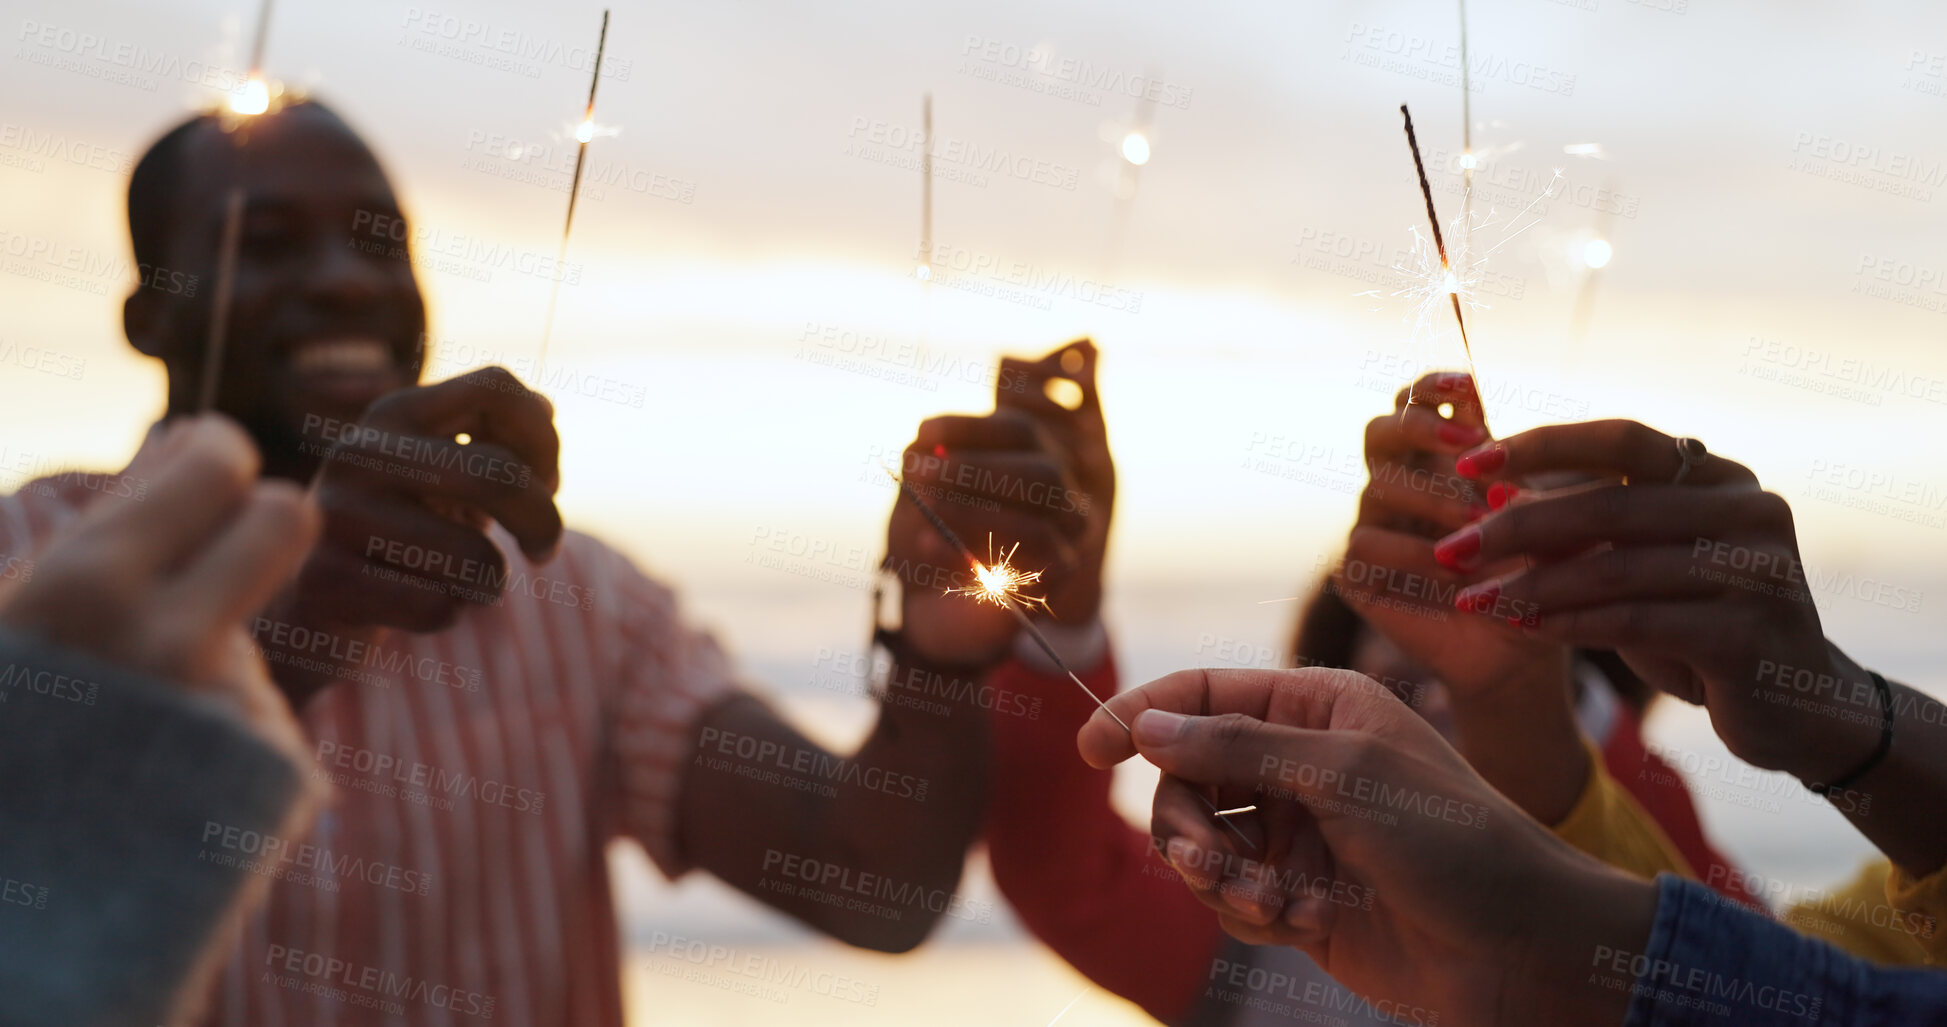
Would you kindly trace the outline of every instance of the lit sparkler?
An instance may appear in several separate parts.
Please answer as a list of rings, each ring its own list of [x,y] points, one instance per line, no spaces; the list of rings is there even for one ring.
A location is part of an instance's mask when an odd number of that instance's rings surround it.
[[[601,132],[594,120],[596,94],[599,83],[610,13],[604,9],[591,78],[589,94],[583,118],[574,131],[578,147],[562,234],[553,271],[546,317],[536,367],[537,379],[543,374],[546,354],[553,326],[565,259],[589,143]]]
[[[1022,608],[1022,603],[1039,604],[1046,610],[1045,599],[1022,595],[1021,588],[1039,582],[1041,571],[1025,572],[1011,566],[1010,561],[1019,544],[1005,551],[997,562],[983,563],[905,480],[887,468],[886,472],[898,485],[902,493],[922,514],[950,545],[966,558],[974,571],[976,583],[969,587],[946,590],[946,594],[961,594],[1008,610],[1052,663],[1120,726],[1129,733],[1130,727],[1094,693],[1064,661]],[[1256,809],[1252,806],[1222,811],[1206,796],[1192,789],[1213,816],[1255,851],[1256,845],[1227,817]]]
[[[230,111],[239,121],[228,126],[233,146],[232,183],[227,191],[223,227],[219,243],[216,280],[212,294],[212,309],[207,333],[198,403],[200,411],[208,412],[215,404],[221,366],[226,355],[228,326],[246,199],[242,178],[242,158],[250,120],[272,109],[272,92],[264,73],[264,56],[273,0],[262,0],[247,81],[228,101]]]
[[[993,538],[989,534],[989,559],[985,562],[973,560],[974,584],[966,587],[945,590],[950,595],[967,595],[976,600],[1004,608],[1013,603],[1041,607],[1045,612],[1048,608],[1044,597],[1026,595],[1023,589],[1040,582],[1042,571],[1025,571],[1013,566],[1011,562],[1014,554],[1019,548],[1019,542],[1002,552],[997,559],[993,554]]]
[[[1431,231],[1430,238],[1413,229],[1412,266],[1396,265],[1394,269],[1406,277],[1410,284],[1393,295],[1407,297],[1414,312],[1416,331],[1427,330],[1450,308],[1458,328],[1470,376],[1478,382],[1462,306],[1482,308],[1475,296],[1486,260],[1536,223],[1540,216],[1528,219],[1537,204],[1553,196],[1563,174],[1559,167],[1543,192],[1509,220],[1504,234],[1493,246],[1477,254],[1470,249],[1471,232],[1487,228],[1496,219],[1492,210],[1479,224],[1471,224],[1465,215],[1453,223],[1464,248],[1449,255],[1407,105],[1400,107]]]
[[[1450,298],[1471,374],[1473,370],[1473,361],[1460,302],[1458,277],[1453,273],[1442,235],[1430,185],[1428,181],[1407,105],[1402,103],[1401,108],[1405,129],[1412,155],[1443,274],[1441,282]]]

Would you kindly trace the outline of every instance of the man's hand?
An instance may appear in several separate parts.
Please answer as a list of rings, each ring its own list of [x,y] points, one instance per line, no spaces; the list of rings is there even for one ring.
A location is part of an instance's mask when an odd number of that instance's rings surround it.
[[[1655,906],[1654,886],[1602,866],[1552,836],[1490,787],[1427,724],[1374,681],[1346,670],[1184,670],[1113,698],[1109,707],[1134,727],[1130,736],[1099,710],[1077,736],[1085,760],[1102,769],[1139,753],[1165,771],[1156,795],[1153,832],[1171,863],[1232,935],[1250,944],[1286,944],[1302,948],[1342,984],[1372,999],[1437,1013],[1440,1024],[1620,1022],[1629,996],[1585,984],[1595,944],[1643,952]],[[1221,809],[1256,803],[1258,811],[1235,818],[1258,847],[1242,852],[1191,789],[1203,790]]]
[[[506,559],[485,533],[489,520],[506,527],[530,558],[547,558],[558,545],[564,526],[552,498],[558,484],[558,443],[549,402],[499,367],[489,367],[434,385],[399,390],[374,401],[358,425],[332,426],[315,441],[332,447],[312,487],[324,517],[323,539],[292,585],[265,614],[267,620],[349,635],[372,635],[381,627],[428,633],[449,627],[467,606],[498,603],[507,577]],[[279,671],[280,683],[299,705],[331,679]]]
[[[1063,503],[1075,506],[1085,519],[1085,530],[1075,546],[1077,567],[1052,581],[1047,596],[1048,614],[1059,622],[1074,626],[1085,625],[1098,616],[1102,594],[1104,565],[1115,496],[1116,480],[1097,383],[1098,352],[1091,341],[1084,339],[1062,347],[1035,362],[1003,357],[996,383],[996,409],[1018,409],[1036,418],[1062,456],[1075,483],[1076,492]],[[1050,387],[1060,388],[1064,382],[1073,384],[1075,405],[1071,407],[1050,396]]]
[[[1011,566],[1042,573],[1049,588],[1058,587],[1079,563],[1076,547],[1087,530],[1087,519],[1073,500],[1075,484],[1057,447],[1030,414],[1003,409],[986,416],[946,416],[925,421],[903,457],[902,477],[986,564],[991,539],[994,560],[1012,549]],[[902,581],[902,635],[909,654],[925,663],[951,667],[986,667],[1005,659],[1019,625],[1006,610],[945,590],[975,585],[972,569],[903,493],[897,497],[888,528],[888,564]],[[1027,595],[1043,596],[1039,585],[1026,588]]]
[[[221,417],[207,416],[181,420],[155,431],[123,474],[155,484],[141,502],[106,492],[36,557],[34,577],[0,594],[0,621],[19,631],[235,704],[268,740],[298,759],[304,752],[291,712],[253,651],[244,624],[295,571],[318,534],[319,514],[299,489],[289,483],[257,480],[258,454],[243,431]]]

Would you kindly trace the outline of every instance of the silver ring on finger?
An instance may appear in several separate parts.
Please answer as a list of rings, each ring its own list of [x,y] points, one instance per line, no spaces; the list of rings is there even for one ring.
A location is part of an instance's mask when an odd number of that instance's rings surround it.
[[[1695,468],[1707,462],[1710,455],[1702,441],[1692,437],[1681,437],[1674,440],[1681,463],[1672,480],[1671,484],[1681,484]]]

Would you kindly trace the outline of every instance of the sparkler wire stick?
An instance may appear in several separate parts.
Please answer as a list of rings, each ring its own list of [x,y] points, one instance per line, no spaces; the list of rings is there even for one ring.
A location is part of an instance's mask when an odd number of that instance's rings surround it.
[[[545,325],[536,367],[537,381],[542,374],[555,316],[566,253],[589,143],[594,136],[594,120],[595,102],[611,11],[604,9],[592,73],[590,89],[584,117],[576,132],[578,147],[562,234],[553,271]]]
[[[1471,146],[1471,104],[1470,71],[1468,60],[1466,0],[1458,0],[1459,18],[1459,39],[1460,77],[1462,92],[1463,134],[1463,152],[1465,159],[1463,166],[1463,210],[1461,226],[1462,237],[1460,249],[1464,259],[1468,249],[1467,245],[1472,226],[1470,222],[1472,182],[1475,161]]]
[[[1073,672],[1010,595],[1002,591],[990,591],[994,601],[1008,610],[1029,634],[1048,658],[1128,734],[1132,729]],[[975,567],[985,566],[971,550],[902,477],[892,474],[902,493],[922,514],[952,547],[957,550]],[[1206,795],[1191,789],[1214,817],[1254,851],[1257,847],[1226,815],[1230,813],[1248,812],[1256,807],[1245,807],[1230,811],[1220,810]]]
[[[214,407],[222,364],[226,354],[228,326],[246,197],[241,181],[243,140],[247,122],[235,129],[232,139],[236,160],[232,172],[238,176],[227,191],[224,221],[219,243],[217,276],[212,295],[212,311],[206,336],[203,371],[198,398],[198,411],[207,412]],[[274,0],[262,0],[253,43],[248,82],[263,85],[263,63]],[[232,109],[242,114],[243,110],[232,100]]]
[[[1450,283],[1454,281],[1454,275],[1444,242],[1429,182],[1427,178],[1408,106],[1403,103],[1400,108],[1408,141],[1442,269],[1447,275]],[[1478,379],[1467,333],[1457,288],[1449,287],[1449,295],[1461,338],[1470,376],[1478,383]]]
[[[219,246],[217,276],[212,299],[213,307],[206,342],[198,409],[202,412],[209,412],[214,406],[221,369],[227,346],[227,332],[246,196],[242,186],[238,183],[228,190],[223,230]]]

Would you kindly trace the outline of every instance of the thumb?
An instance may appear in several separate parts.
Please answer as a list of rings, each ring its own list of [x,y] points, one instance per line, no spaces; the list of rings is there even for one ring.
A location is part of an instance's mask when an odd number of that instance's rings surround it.
[[[1235,712],[1216,716],[1188,716],[1150,708],[1139,715],[1133,723],[1131,734],[1139,753],[1166,773],[1197,784],[1256,788],[1280,797],[1306,802],[1316,815],[1331,816],[1332,810],[1307,801],[1329,795],[1336,783],[1351,776],[1346,768],[1362,759],[1356,752],[1369,747],[1364,738],[1348,733],[1307,729],[1270,723]]]

